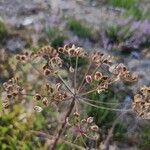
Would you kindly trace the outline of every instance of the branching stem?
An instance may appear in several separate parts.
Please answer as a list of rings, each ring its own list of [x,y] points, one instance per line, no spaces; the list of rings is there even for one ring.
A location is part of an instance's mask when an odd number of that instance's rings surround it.
[[[64,118],[64,119],[63,123],[62,123],[60,128],[58,132],[58,134],[57,134],[52,147],[51,150],[56,150],[56,146],[58,142],[61,135],[65,129],[66,123],[67,123],[67,119],[70,115],[75,105],[75,102],[76,98],[74,97],[72,101],[66,114]]]

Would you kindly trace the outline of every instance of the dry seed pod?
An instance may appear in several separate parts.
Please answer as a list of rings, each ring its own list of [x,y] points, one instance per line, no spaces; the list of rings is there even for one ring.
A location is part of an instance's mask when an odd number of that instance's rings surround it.
[[[69,70],[72,74],[74,72],[74,68],[71,66],[70,66]]]
[[[92,78],[91,75],[86,75],[85,80],[88,84],[89,83],[92,82]]]
[[[27,52],[24,52],[25,57],[26,56],[29,56],[29,52],[25,51]]]
[[[56,86],[56,90],[58,90],[59,91],[61,87],[61,83],[57,83]]]
[[[75,54],[75,49],[72,48],[68,50],[68,52],[70,56],[74,56]]]
[[[34,106],[34,110],[37,112],[41,112],[43,109],[39,106]]]
[[[98,129],[99,129],[97,125],[94,125],[89,128],[93,131],[98,131]]]
[[[89,123],[93,123],[93,119],[94,121],[93,117],[89,117],[88,119],[87,117],[87,121],[86,119],[87,123],[91,124]]]
[[[10,105],[8,104],[10,103],[4,103],[2,104],[4,109],[8,109]]]
[[[7,98],[9,99],[12,98],[12,94],[7,94]]]
[[[22,55],[21,58],[22,61],[25,61],[26,60],[26,56],[24,55]]]
[[[96,72],[94,76],[94,79],[97,81],[101,80],[102,76],[102,73],[98,72]]]
[[[97,88],[97,93],[99,94],[104,91],[105,91],[105,89],[100,87]]]
[[[44,71],[44,75],[47,76],[51,73],[51,70],[49,69],[45,69]]]
[[[137,93],[134,97],[132,104],[132,110],[136,113],[137,117],[141,118],[142,119],[150,119],[150,114],[149,116],[150,112],[150,100],[148,94],[149,93],[145,93],[144,90],[149,87],[145,87],[141,89],[138,95]]]
[[[18,91],[14,91],[12,94],[14,98],[15,97],[18,95]]]
[[[63,53],[64,52],[64,48],[60,47],[58,48],[58,52]]]
[[[42,103],[46,106],[48,106],[49,103],[47,98],[45,97],[42,99]]]
[[[81,115],[76,111],[75,113],[74,111],[74,116],[79,117]]]
[[[47,84],[45,86],[46,91],[49,91],[50,90],[50,86],[51,85]]]
[[[37,93],[34,97],[34,99],[38,101],[42,99],[40,98],[42,98],[40,94]]]
[[[16,54],[16,59],[20,61],[21,60],[21,56],[18,54],[17,56]]]
[[[87,122],[87,120],[86,119],[82,119],[81,122],[82,124],[83,122],[83,124]]]

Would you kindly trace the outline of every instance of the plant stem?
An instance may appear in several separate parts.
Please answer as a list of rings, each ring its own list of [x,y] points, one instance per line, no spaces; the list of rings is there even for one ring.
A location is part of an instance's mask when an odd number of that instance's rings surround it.
[[[64,119],[63,123],[62,123],[57,135],[56,136],[55,141],[54,139],[54,143],[51,149],[52,150],[56,150],[56,146],[61,135],[65,128],[67,121],[67,119],[70,115],[74,107],[75,103],[75,97],[74,97],[69,107],[69,109],[66,114],[64,118]]]
[[[76,95],[76,89],[77,91],[76,87],[76,83],[77,75],[78,63],[78,57],[77,55],[76,60],[75,70],[74,77],[74,92]]]

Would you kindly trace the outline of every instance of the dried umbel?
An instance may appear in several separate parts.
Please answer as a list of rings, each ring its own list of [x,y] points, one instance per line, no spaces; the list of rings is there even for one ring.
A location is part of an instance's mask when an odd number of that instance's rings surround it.
[[[132,103],[132,109],[136,114],[138,118],[145,119],[150,119],[150,87],[145,87],[141,88],[141,89],[138,94],[135,95]]]
[[[91,54],[90,58],[92,63],[96,64],[94,65],[107,64],[111,64],[111,60],[110,56],[104,55],[103,53],[99,52],[95,52]]]
[[[64,47],[58,48],[58,52],[62,53],[69,56],[70,57],[80,57],[85,56],[86,53],[85,52],[83,48],[79,47],[75,47],[75,45],[65,45]]]
[[[11,78],[13,79],[9,79],[7,83],[6,81],[3,85],[4,90],[6,91],[7,97],[8,99],[16,97],[17,95],[21,93],[22,89],[23,90],[21,86],[19,86],[18,78]]]
[[[120,79],[127,82],[132,82],[137,80],[137,76],[132,74],[131,72],[130,74],[130,70],[129,72],[127,68],[124,64],[120,63],[122,64],[114,65],[110,66],[109,71],[113,74],[118,76],[118,79]]]
[[[22,94],[21,90],[24,88],[26,90],[26,94],[28,97],[28,92],[29,90],[29,95],[34,101],[34,107],[33,109],[37,112],[41,112],[44,107],[48,107],[53,103],[58,106],[65,101],[67,104],[65,111],[66,113],[57,135],[54,135],[55,137],[54,143],[52,147],[52,150],[56,149],[57,142],[65,129],[67,124],[86,137],[92,138],[91,133],[95,135],[99,129],[94,123],[93,118],[91,117],[84,119],[80,119],[82,113],[78,113],[80,103],[94,107],[104,109],[117,111],[121,109],[106,107],[102,107],[99,103],[95,104],[92,100],[88,99],[90,93],[100,93],[107,90],[109,86],[116,82],[120,80],[131,82],[135,81],[136,79],[130,71],[122,64],[114,65],[110,56],[99,51],[97,52],[93,52],[88,54],[83,48],[72,45],[66,45],[55,50],[52,46],[46,46],[42,48],[36,52],[25,52],[21,54],[16,56],[18,63],[19,68],[21,68],[28,63],[33,69],[31,74],[33,74],[33,70],[39,74],[39,82],[43,82],[38,85],[38,81],[33,83],[30,80],[29,85],[30,89],[27,89],[28,85],[27,82],[23,88],[17,85],[17,81],[8,81],[11,83],[5,83],[4,86],[9,98],[18,94]],[[84,58],[87,62],[85,64],[84,69],[79,66],[79,60]],[[70,119],[73,113],[76,118],[76,122],[71,122]],[[146,93],[145,89],[143,89],[144,93],[143,95],[147,94]],[[67,57],[69,59],[63,59]],[[75,62],[71,61],[75,59]],[[33,87],[35,88],[31,88],[34,83]],[[42,81],[41,77],[44,79]],[[23,66],[20,64],[23,63]],[[42,91],[41,89],[45,89]]]

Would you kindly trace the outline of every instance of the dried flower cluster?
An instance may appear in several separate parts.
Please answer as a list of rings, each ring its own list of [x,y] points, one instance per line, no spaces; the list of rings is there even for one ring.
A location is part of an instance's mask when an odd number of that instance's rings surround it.
[[[89,117],[84,119],[80,119],[80,114],[74,113],[74,116],[72,117],[67,119],[67,125],[70,130],[78,137],[83,136],[89,139],[96,140],[100,137],[98,135],[99,129],[99,127],[98,126],[94,124],[94,120],[93,117]]]
[[[145,87],[141,88],[141,89],[138,94],[135,95],[132,103],[132,108],[134,112],[135,112],[138,117],[139,118],[146,119],[150,119],[150,87]]]
[[[21,86],[18,85],[18,78],[11,78],[13,79],[9,79],[7,83],[6,81],[3,85],[3,87],[6,92],[6,96],[4,101],[2,102],[4,103],[3,106],[4,108],[8,108],[9,106],[9,102],[10,104],[11,99],[15,99],[21,92],[23,90]]]
[[[40,112],[43,110],[43,106],[46,107],[53,103],[58,104],[61,102],[67,101],[70,105],[67,108],[63,123],[58,131],[58,133],[55,137],[54,144],[52,148],[54,150],[59,139],[65,128],[67,124],[79,131],[81,135],[89,137],[88,133],[95,133],[98,131],[98,127],[93,123],[93,118],[83,119],[81,122],[79,118],[80,117],[75,108],[78,102],[82,102],[89,105],[94,106],[91,101],[88,101],[88,94],[95,92],[101,93],[103,91],[107,90],[111,84],[120,80],[128,82],[132,82],[137,80],[137,77],[131,73],[123,64],[114,65],[110,56],[104,54],[100,52],[93,52],[89,54],[85,52],[83,48],[79,47],[75,47],[75,45],[66,45],[55,50],[52,46],[46,46],[42,48],[36,52],[25,52],[16,56],[19,65],[24,64],[29,64],[45,79],[43,84],[44,88],[44,91],[42,91],[38,88],[33,90],[35,92],[30,91],[29,96],[38,104],[35,104],[34,109],[36,112]],[[22,89],[26,89],[26,87],[20,87],[16,79],[12,79],[5,83],[4,84],[4,88],[7,94],[7,98],[12,98],[18,95],[28,95],[28,88],[24,94]],[[84,67],[86,68],[85,72],[82,72],[78,65],[79,63],[79,58],[86,58],[87,62]],[[76,122],[70,122],[70,116],[74,110],[75,114],[73,115],[77,118]],[[67,62],[64,60],[64,56],[70,59],[75,59],[75,63],[73,66],[71,62]],[[64,69],[68,73],[67,78],[64,78],[60,72],[61,69]],[[35,62],[40,62],[36,68],[33,64],[33,60]],[[82,77],[81,81],[77,81],[78,77],[80,78]],[[107,109],[111,110],[111,108],[103,107],[103,109]],[[95,106],[101,108],[101,106]]]

